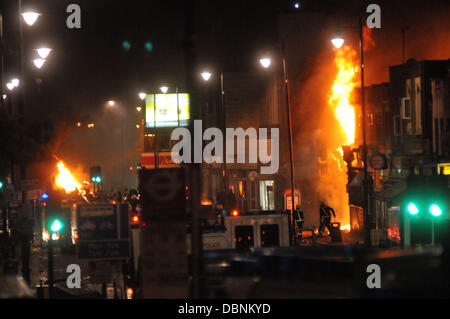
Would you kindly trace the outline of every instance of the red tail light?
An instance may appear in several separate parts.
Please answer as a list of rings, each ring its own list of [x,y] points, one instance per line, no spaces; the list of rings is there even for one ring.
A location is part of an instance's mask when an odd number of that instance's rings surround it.
[[[233,210],[232,212],[232,216],[238,216],[239,214],[239,212],[237,210]]]
[[[139,216],[138,215],[134,215],[132,218],[132,221],[135,223],[139,222]]]

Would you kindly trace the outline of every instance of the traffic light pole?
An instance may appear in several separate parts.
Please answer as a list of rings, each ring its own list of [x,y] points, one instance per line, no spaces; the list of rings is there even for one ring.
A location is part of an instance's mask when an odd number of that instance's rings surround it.
[[[52,232],[50,232],[50,237],[48,243],[48,275],[49,295],[50,300],[53,296],[54,275],[54,268],[53,249],[53,245]]]

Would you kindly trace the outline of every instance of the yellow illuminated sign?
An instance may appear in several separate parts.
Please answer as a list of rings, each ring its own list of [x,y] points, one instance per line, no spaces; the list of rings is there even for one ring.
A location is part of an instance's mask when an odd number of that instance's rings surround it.
[[[189,111],[190,103],[189,94],[185,93],[178,93],[176,94],[148,94],[146,97],[146,108],[145,123],[147,128],[166,127],[170,127],[187,126],[190,118],[190,109]]]
[[[443,170],[443,175],[450,175],[450,163],[440,163],[442,164],[438,164],[438,175],[440,172],[442,168]]]

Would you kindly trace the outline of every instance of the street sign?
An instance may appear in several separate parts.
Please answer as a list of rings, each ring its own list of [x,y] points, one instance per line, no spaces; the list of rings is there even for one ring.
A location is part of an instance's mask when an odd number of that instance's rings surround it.
[[[175,221],[154,222],[152,225],[142,230],[141,237],[140,291],[140,298],[188,298],[188,261],[186,251],[186,226],[184,222]]]
[[[290,189],[284,191],[284,204],[285,210],[292,210],[292,192]],[[295,202],[294,203],[294,209],[297,204],[301,204],[301,196],[300,191],[296,189],[294,195]]]
[[[76,231],[78,236],[77,243],[77,252],[78,258],[95,260],[100,259],[106,260],[113,259],[122,259],[130,257],[129,230],[129,217],[128,206],[124,204],[117,205],[104,203],[106,204],[81,204],[76,207]]]
[[[143,205],[143,217],[145,221],[154,220],[171,220],[175,219],[186,218],[186,198],[187,196],[184,169],[180,168],[170,168],[168,169],[146,170],[141,170],[139,174],[139,190],[142,195]]]
[[[371,157],[369,162],[371,167],[376,170],[385,169],[387,168],[387,161],[386,157],[382,154],[378,154]]]

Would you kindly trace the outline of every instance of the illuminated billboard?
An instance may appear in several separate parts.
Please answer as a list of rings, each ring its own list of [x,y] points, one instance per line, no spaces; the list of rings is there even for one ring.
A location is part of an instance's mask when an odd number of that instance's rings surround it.
[[[146,99],[145,127],[149,128],[168,127],[187,126],[190,118],[190,101],[188,93],[177,93],[173,94],[147,94]]]

